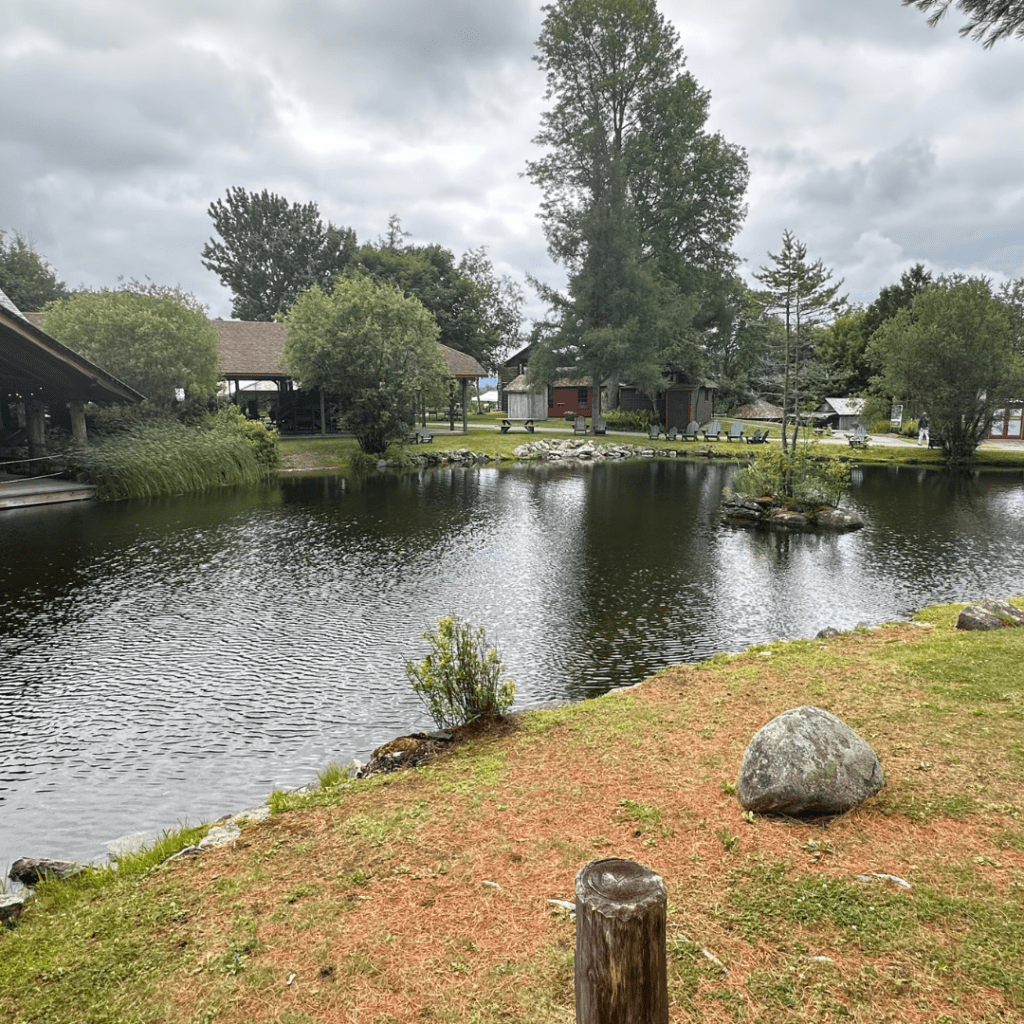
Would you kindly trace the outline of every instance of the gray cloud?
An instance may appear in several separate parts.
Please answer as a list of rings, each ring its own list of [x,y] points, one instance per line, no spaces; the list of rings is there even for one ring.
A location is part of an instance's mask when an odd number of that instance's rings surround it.
[[[274,190],[296,201],[316,200],[323,216],[374,240],[396,212],[417,242],[439,242],[458,252],[484,243],[499,271],[561,285],[565,273],[548,259],[537,214],[539,194],[521,175],[543,107],[543,79],[531,59],[542,16],[539,0],[486,5],[476,0],[254,0],[241,9],[234,0],[155,0],[129,5],[111,0],[8,0],[0,14],[0,227],[25,230],[68,282],[110,286],[122,274],[184,285],[225,316],[230,300],[199,258],[211,228],[206,206],[231,186]],[[1012,277],[1024,275],[1021,245],[1024,96],[1020,43],[1007,43],[990,52],[958,37],[954,18],[935,31],[895,0],[864,0],[853,8],[811,0],[768,0],[755,9],[744,0],[662,0],[662,10],[678,27],[692,73],[712,93],[711,127],[750,153],[749,216],[736,244],[748,270],[763,264],[788,227],[846,281],[852,295],[869,300],[911,263]]]

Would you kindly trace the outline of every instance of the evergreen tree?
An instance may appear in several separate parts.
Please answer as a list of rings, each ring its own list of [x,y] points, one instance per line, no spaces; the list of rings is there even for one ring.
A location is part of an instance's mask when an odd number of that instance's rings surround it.
[[[955,7],[966,14],[970,20],[959,30],[962,36],[970,35],[974,40],[983,41],[984,48],[991,48],[997,41],[1013,36],[1024,37],[1024,0],[955,0]],[[933,11],[927,23],[933,28],[953,4],[953,0],[902,0],[902,5],[915,7],[924,12]]]
[[[805,384],[812,367],[810,363],[821,326],[832,321],[846,307],[846,299],[836,297],[843,281],[831,284],[831,271],[826,269],[820,259],[808,264],[806,245],[797,240],[790,231],[785,230],[781,252],[769,255],[774,265],[762,268],[755,276],[764,287],[765,309],[780,319],[784,328],[782,359],[782,444],[784,449],[791,443],[795,445],[799,431],[801,406]],[[787,425],[791,416],[794,424],[792,440],[788,438]]]

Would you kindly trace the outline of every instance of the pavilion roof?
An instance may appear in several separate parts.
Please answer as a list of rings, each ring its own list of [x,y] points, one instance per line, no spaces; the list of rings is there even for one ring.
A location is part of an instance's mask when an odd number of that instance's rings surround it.
[[[45,401],[139,402],[145,399],[142,395],[101,368],[44,332],[41,326],[41,313],[22,314],[8,297],[0,292],[0,394],[17,394],[24,397],[36,396]]]

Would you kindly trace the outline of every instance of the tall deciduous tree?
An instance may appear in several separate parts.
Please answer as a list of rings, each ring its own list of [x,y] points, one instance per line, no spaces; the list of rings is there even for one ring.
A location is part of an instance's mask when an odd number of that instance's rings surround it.
[[[710,96],[685,69],[677,33],[658,11],[655,0],[560,0],[547,6],[536,59],[547,80],[546,99],[553,102],[534,141],[547,149],[544,156],[527,164],[527,174],[543,193],[541,216],[551,256],[568,268],[572,285],[554,311],[567,327],[549,333],[550,349],[578,355],[577,369],[599,376],[621,372],[638,380],[649,377],[651,338],[639,326],[637,310],[657,304],[645,314],[663,328],[654,344],[661,348],[661,368],[687,363],[698,349],[690,330],[708,278],[730,273],[736,262],[731,246],[742,219],[747,170],[743,151],[705,130]],[[601,279],[619,278],[614,300],[593,302]],[[540,364],[531,358],[532,377]]]
[[[64,283],[58,280],[56,273],[46,260],[38,254],[29,240],[17,230],[8,241],[6,232],[0,230],[0,288],[22,312],[38,312],[49,302],[67,297],[68,291]]]
[[[404,295],[396,285],[352,272],[336,279],[330,294],[316,286],[299,296],[285,317],[287,333],[284,356],[289,371],[304,385],[338,395],[341,403],[339,421],[343,428],[354,433],[362,450],[375,455],[384,451],[390,441],[404,436],[417,397],[437,402],[447,391],[447,375],[438,344],[438,324],[418,299]]]
[[[166,408],[174,405],[176,389],[184,389],[187,400],[206,401],[216,394],[218,378],[218,339],[205,314],[205,309],[192,295],[177,288],[132,281],[115,290],[79,291],[48,305],[43,312],[43,327],[51,336],[102,367],[149,399],[155,406]]]
[[[703,335],[706,371],[717,382],[716,405],[721,405],[725,412],[757,397],[751,382],[770,351],[780,348],[779,339],[781,326],[776,318],[766,313],[765,304],[759,293],[749,287],[735,274],[722,282],[722,286],[711,293],[710,300],[705,306],[707,320]]]
[[[289,308],[299,294],[316,284],[327,289],[333,277],[351,263],[357,244],[355,231],[322,223],[316,202],[300,205],[268,191],[251,193],[240,187],[228,188],[226,198],[214,201],[207,210],[221,239],[212,239],[203,247],[203,265],[216,273],[233,294],[232,314],[236,319],[268,321]]]
[[[436,319],[440,332],[440,341],[447,346],[473,356],[484,366],[493,368],[499,361],[500,353],[518,340],[521,321],[522,294],[517,285],[506,277],[497,278],[484,249],[469,250],[458,262],[451,250],[439,245],[414,246],[404,243],[408,233],[402,230],[398,217],[393,215],[389,220],[387,236],[374,244],[362,245],[355,253],[354,262],[376,279],[392,282],[405,294],[417,298]]]
[[[808,263],[806,245],[786,229],[779,254],[769,254],[774,266],[764,267],[755,276],[764,287],[765,309],[779,318],[784,328],[782,360],[782,407],[785,413],[782,425],[782,443],[784,450],[788,444],[787,419],[792,416],[794,424],[792,443],[796,444],[801,418],[801,402],[810,361],[821,326],[832,321],[846,307],[846,299],[837,295],[843,281],[831,283],[831,271],[825,268],[821,260]]]
[[[898,284],[883,287],[878,296],[866,309],[859,309],[840,316],[825,332],[817,349],[818,358],[832,370],[837,384],[835,395],[845,395],[866,392],[879,367],[873,365],[868,357],[868,347],[872,334],[901,309],[909,307],[918,293],[932,283],[932,275],[919,263],[903,273]]]
[[[989,435],[994,410],[1024,395],[1024,355],[1015,350],[1015,332],[1008,306],[992,293],[988,280],[955,275],[942,278],[919,293],[909,308],[903,308],[873,334],[869,352],[882,368],[875,384],[878,393],[911,401],[928,413],[932,436],[941,437],[946,461],[955,466],[969,465],[979,444]]]
[[[1024,0],[954,0],[923,0],[902,0],[902,6],[913,6],[924,12],[933,11],[927,22],[933,28],[952,6],[966,14],[970,20],[960,30],[960,34],[983,42],[984,48],[990,48],[997,41],[1013,36],[1024,37]]]
[[[1006,307],[1010,318],[1012,330],[1012,342],[1014,350],[1024,356],[1024,278],[1019,278],[1015,280],[1003,283],[1000,287],[999,296]]]

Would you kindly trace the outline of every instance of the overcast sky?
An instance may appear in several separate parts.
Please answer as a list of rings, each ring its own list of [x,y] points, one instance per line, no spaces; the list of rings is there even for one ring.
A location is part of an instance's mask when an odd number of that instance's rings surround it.
[[[324,219],[354,228],[361,241],[376,240],[396,212],[415,243],[440,243],[457,253],[485,244],[498,272],[560,285],[565,277],[548,257],[537,214],[539,194],[519,173],[539,151],[531,144],[543,108],[543,77],[531,59],[542,18],[540,3],[524,0],[233,0],[5,0],[0,9],[0,228],[24,232],[70,286],[114,286],[121,275],[183,286],[209,305],[211,316],[230,316],[230,297],[199,255],[213,228],[206,209],[231,186],[275,191],[293,201],[316,201]],[[788,227],[846,283],[851,299],[868,301],[918,260],[936,272],[958,270],[1004,279],[1024,276],[1024,42],[1010,40],[988,50],[956,33],[964,18],[954,11],[937,30],[897,0],[761,0],[662,0],[661,9],[679,31],[689,69],[712,96],[709,127],[747,150],[750,165],[749,212],[736,246],[746,274],[764,264]]]

